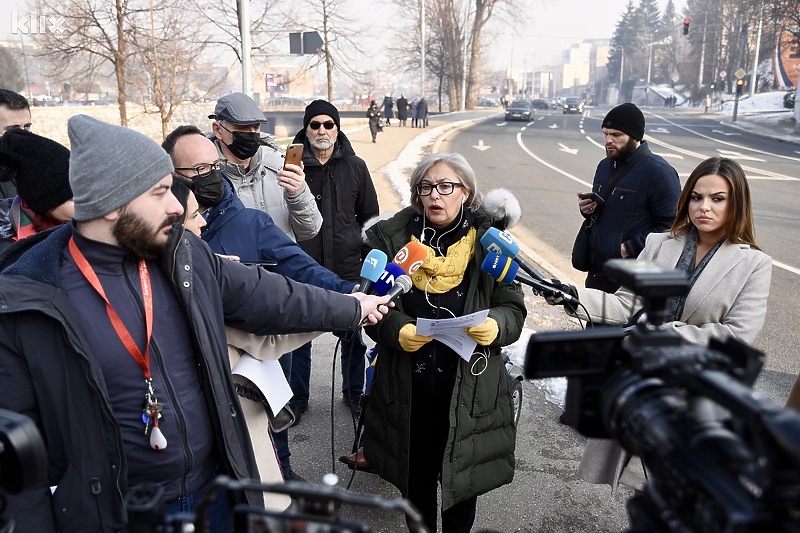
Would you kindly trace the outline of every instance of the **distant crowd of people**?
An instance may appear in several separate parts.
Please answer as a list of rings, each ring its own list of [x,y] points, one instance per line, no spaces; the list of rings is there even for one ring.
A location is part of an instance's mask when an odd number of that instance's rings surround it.
[[[395,214],[381,213],[370,170],[343,131],[338,108],[320,99],[305,106],[303,125],[291,142],[303,155],[291,163],[275,140],[260,131],[266,118],[254,100],[241,92],[220,97],[207,124],[178,126],[159,144],[141,133],[79,114],[68,119],[70,149],[34,133],[29,103],[18,93],[0,88],[0,353],[0,407],[29,416],[44,436],[48,453],[47,482],[8,499],[7,509],[23,532],[123,531],[127,526],[125,495],[133,486],[150,482],[162,487],[166,513],[190,512],[215,477],[305,482],[291,464],[288,433],[300,421],[311,400],[312,339],[324,331],[341,337],[341,400],[364,425],[358,449],[349,460],[382,476],[414,504],[430,531],[467,532],[473,528],[479,496],[514,480],[516,432],[512,395],[500,349],[519,340],[528,313],[519,283],[497,283],[481,266],[489,252],[479,243],[489,232],[510,230],[523,216],[518,201],[507,191],[481,192],[478,177],[464,156],[454,153],[427,154],[409,176],[410,205]],[[682,188],[677,171],[645,139],[645,117],[636,105],[628,103],[612,108],[602,120],[605,156],[596,167],[592,189],[578,194],[577,207],[589,228],[585,288],[556,280],[540,295],[569,314],[597,323],[631,325],[640,320],[641,304],[630,291],[607,277],[602,266],[610,259],[639,258],[687,273],[689,294],[668,299],[666,325],[688,344],[701,345],[716,336],[754,342],[765,321],[772,262],[756,244],[749,184],[741,166],[731,158],[713,157],[699,163]],[[362,292],[364,258],[375,251],[390,258],[412,245],[423,252],[410,275],[411,289],[396,299]],[[242,357],[279,365],[294,396],[278,413],[265,407],[263,394],[231,373]],[[373,143],[384,124],[428,126],[427,100],[386,95],[381,104],[371,100],[367,115]],[[613,442],[589,441],[578,473],[584,480],[615,485],[630,459]],[[463,331],[474,347],[467,356],[417,328],[421,320],[461,317],[482,311],[489,314]],[[215,500],[208,515],[213,531],[230,531],[230,508],[234,502],[283,511],[289,498],[244,491]],[[376,345],[371,390],[365,383],[367,348],[361,328]]]

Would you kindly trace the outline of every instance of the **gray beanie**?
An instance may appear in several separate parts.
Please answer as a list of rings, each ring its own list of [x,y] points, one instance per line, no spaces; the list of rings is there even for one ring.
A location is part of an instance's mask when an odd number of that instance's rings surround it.
[[[74,196],[75,210],[74,217],[75,221],[86,221],[100,218],[127,204],[148,190],[174,170],[170,157],[156,142],[143,134],[127,128],[102,122],[85,115],[75,115],[68,120],[68,132],[71,145],[71,154],[69,162],[69,180]]]

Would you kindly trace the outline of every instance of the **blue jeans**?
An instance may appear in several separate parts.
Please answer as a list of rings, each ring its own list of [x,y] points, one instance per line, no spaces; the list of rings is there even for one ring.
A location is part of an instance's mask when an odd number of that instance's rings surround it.
[[[364,386],[365,359],[366,347],[362,338],[362,333],[360,328],[350,341],[341,340],[341,360],[342,390],[343,395],[349,395],[355,403],[360,399]],[[291,375],[289,382],[293,392],[293,397],[289,404],[295,407],[307,407],[309,401],[310,391],[311,361],[311,341],[305,345],[292,352]]]
[[[288,428],[278,433],[273,433],[272,437],[275,444],[276,452],[284,475],[292,470],[290,460],[291,453],[289,448],[288,437]],[[285,378],[290,381],[293,364],[293,352],[287,352],[281,356],[278,360],[282,368]]]
[[[227,490],[218,489],[215,500],[211,504],[208,509],[208,514],[210,527],[209,530],[214,533],[227,533],[231,530],[230,517],[230,496]],[[192,514],[196,513],[196,508],[206,489],[221,472],[218,466],[209,478],[202,486],[181,498],[165,504],[165,516],[169,516],[177,514]]]

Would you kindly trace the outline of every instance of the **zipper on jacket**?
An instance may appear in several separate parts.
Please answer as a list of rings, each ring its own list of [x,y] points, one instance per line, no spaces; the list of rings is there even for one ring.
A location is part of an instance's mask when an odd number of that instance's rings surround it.
[[[186,422],[184,413],[179,407],[175,390],[165,371],[164,360],[153,338],[150,345],[151,349],[151,356],[154,356],[162,377],[165,389],[174,411],[177,425],[181,435],[182,441],[182,448],[186,462],[183,475],[180,481],[181,485],[181,496],[187,494],[186,480],[187,476],[193,465],[192,455],[188,443],[188,433],[186,429]],[[136,306],[142,315],[144,315],[144,308],[139,296],[127,275],[124,276]]]

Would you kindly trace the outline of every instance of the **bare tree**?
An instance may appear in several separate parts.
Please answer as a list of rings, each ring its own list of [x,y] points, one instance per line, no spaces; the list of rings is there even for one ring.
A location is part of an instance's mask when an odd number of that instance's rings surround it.
[[[35,0],[33,7],[43,13],[58,13],[64,18],[63,33],[40,33],[35,36],[40,47],[39,55],[47,59],[51,67],[51,75],[76,76],[91,77],[104,62],[112,65],[117,86],[120,124],[124,126],[128,125],[127,108],[127,88],[126,69],[130,54],[129,45],[131,34],[129,21],[135,10],[131,5],[131,0],[115,0],[107,2],[95,2],[88,0]],[[80,68],[78,72],[67,73],[69,68]]]
[[[182,0],[160,0],[156,8],[155,0],[149,0],[150,4],[147,13],[141,13],[132,21],[131,48],[136,53],[130,65],[138,72],[143,70],[148,74],[147,79],[153,94],[153,104],[161,122],[163,139],[169,134],[169,124],[174,112],[184,101],[204,97],[221,83],[222,77],[212,75],[207,69],[201,69],[201,58],[206,48],[206,43],[202,35],[198,35],[196,26],[186,23],[185,4]],[[150,112],[148,101],[144,106],[145,113]]]

